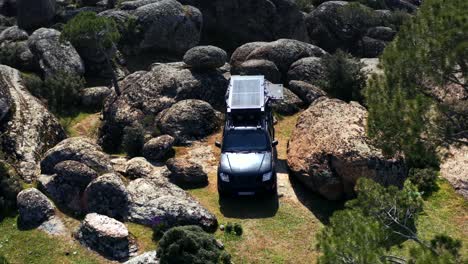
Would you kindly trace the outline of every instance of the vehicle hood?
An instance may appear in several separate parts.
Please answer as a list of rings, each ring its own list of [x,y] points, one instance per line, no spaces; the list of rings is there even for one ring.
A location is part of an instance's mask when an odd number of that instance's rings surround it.
[[[272,156],[271,152],[259,152],[255,153],[222,153],[221,157],[220,166],[220,171],[223,172],[234,175],[255,175],[268,172],[272,170]]]

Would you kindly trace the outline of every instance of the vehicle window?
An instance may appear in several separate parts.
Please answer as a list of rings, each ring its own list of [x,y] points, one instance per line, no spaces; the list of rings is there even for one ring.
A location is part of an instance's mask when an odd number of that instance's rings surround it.
[[[268,150],[270,145],[269,140],[266,134],[261,130],[233,130],[225,134],[223,141],[223,151],[228,152],[256,151],[264,151]]]

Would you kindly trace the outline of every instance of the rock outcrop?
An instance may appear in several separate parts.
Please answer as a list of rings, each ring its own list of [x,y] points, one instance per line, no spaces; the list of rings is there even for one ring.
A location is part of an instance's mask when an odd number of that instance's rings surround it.
[[[282,82],[287,83],[287,73],[293,63],[303,58],[310,57],[321,57],[327,54],[323,49],[308,43],[290,39],[280,39],[275,41],[267,43],[263,42],[248,43],[239,47],[233,54],[231,58],[231,64],[233,72],[240,72],[240,69],[244,68],[243,63],[250,60],[263,60],[270,61],[275,64],[282,76]]]
[[[128,258],[137,254],[138,247],[134,238],[130,234],[126,226],[122,223],[112,218],[94,213],[87,214],[74,237],[85,246],[112,260],[124,261],[130,259]]]
[[[85,210],[88,212],[93,212],[109,216],[121,220],[127,219],[129,205],[130,203],[130,198],[125,185],[121,178],[116,173],[108,173],[110,174],[105,174],[92,181],[86,188],[84,192],[84,198]]]
[[[16,26],[11,26],[1,31],[0,36],[0,48],[4,54],[4,52],[9,54],[9,56],[3,55],[0,61],[0,63],[6,65],[25,71],[34,71],[38,66],[35,59],[33,54],[29,48],[27,41],[29,36],[27,32],[21,29]]]
[[[231,0],[215,0],[207,2],[203,0],[181,0],[181,4],[187,4],[192,5],[200,9],[203,14],[203,18],[204,29],[202,38],[219,42],[220,46],[228,49],[232,49],[248,42],[257,41],[270,41],[281,38],[290,38],[308,42],[308,38],[304,21],[304,15],[299,9],[294,1],[284,0],[245,0],[241,1]]]
[[[183,143],[193,139],[198,139],[209,135],[217,130],[220,126],[220,120],[219,115],[216,110],[213,109],[209,103],[200,100],[190,99],[178,102],[169,108],[160,113],[157,118],[157,124],[161,132],[173,136],[177,142],[181,142]]]
[[[195,69],[213,69],[221,67],[226,63],[227,59],[227,53],[223,50],[217,47],[213,46],[199,46],[192,48],[186,52],[183,59],[184,63]]]
[[[17,0],[17,13],[18,27],[29,30],[38,28],[49,25],[56,14],[56,0]]]
[[[28,46],[38,62],[40,68],[43,72],[45,78],[51,77],[60,72],[67,73],[67,74],[80,76],[85,73],[84,63],[75,49],[70,42],[66,41],[65,42],[60,40],[60,32],[54,29],[40,28],[31,35],[28,40]]]
[[[0,65],[0,116],[4,116],[0,121],[0,129],[3,133],[2,142],[3,149],[7,155],[12,157],[16,162],[15,166],[21,176],[25,181],[30,182],[35,178],[38,172],[38,168],[37,164],[42,156],[46,151],[65,138],[65,133],[58,121],[39,100],[30,94],[25,87],[19,71],[7,66]]]
[[[40,226],[44,222],[50,219],[55,213],[55,207],[49,199],[43,194],[38,190],[34,188],[30,188],[22,191],[18,194],[17,199],[17,203],[19,214],[19,223],[22,228],[34,228]]]
[[[152,179],[147,179],[141,178],[130,182],[127,187],[131,197],[129,220],[141,224],[150,226],[163,225],[170,227],[184,225],[196,225],[200,226],[207,231],[214,232],[217,228],[218,223],[216,217],[201,205],[184,191],[164,178]]]
[[[87,166],[100,174],[113,171],[109,156],[103,152],[100,146],[96,144],[90,139],[83,137],[72,137],[64,140],[46,152],[42,161],[41,162],[41,170],[43,174],[55,174],[54,168],[57,164],[63,161],[70,160],[77,161]]]
[[[126,77],[120,84],[122,95],[117,98],[110,96],[104,109],[103,116],[104,122],[100,132],[100,141],[106,149],[114,149],[120,145],[121,140],[124,128],[137,122],[150,132],[155,130],[150,126],[160,112],[170,107],[177,102],[186,99],[199,99],[207,102],[217,109],[222,109],[225,100],[224,98],[228,84],[228,80],[223,75],[222,70],[213,70],[198,72],[185,68],[179,64],[159,64],[153,66],[151,70],[147,72],[143,71],[136,72]],[[190,114],[196,116],[199,114],[195,112]]]
[[[205,186],[208,184],[208,177],[207,173],[203,171],[203,167],[201,165],[182,158],[172,158],[167,161],[166,165],[171,173],[170,177],[172,182],[180,186],[188,188],[192,188],[196,187]]]
[[[468,199],[468,146],[451,146],[446,154],[446,157],[444,158],[440,167],[440,173],[441,177],[447,179],[457,192],[462,195],[466,199]]]
[[[363,177],[370,178],[385,185],[391,184],[401,186],[406,176],[405,164],[401,158],[388,159],[383,156],[381,151],[372,145],[366,135],[365,129],[367,120],[367,113],[365,108],[354,102],[346,103],[336,99],[325,99],[318,100],[302,113],[292,134],[287,151],[287,161],[292,173],[309,188],[332,200],[339,199],[346,195],[351,196],[354,191],[354,186],[358,178]]]
[[[138,22],[142,29],[144,35],[140,45],[140,49],[151,49],[162,50],[182,54],[199,43],[203,21],[203,17],[201,13],[198,9],[191,6],[185,6],[174,0],[148,1],[134,0],[136,9],[129,12],[136,17]],[[133,8],[128,3],[121,7],[127,9]]]
[[[272,109],[277,113],[284,115],[291,115],[296,113],[300,111],[300,109],[304,107],[305,103],[295,94],[290,90],[288,88],[284,88],[283,91],[283,99],[272,103]]]
[[[159,259],[157,256],[157,251],[150,251],[142,254],[131,259],[124,263],[125,264],[160,264]]]
[[[99,86],[97,87],[91,87],[83,89],[80,91],[81,103],[84,107],[92,109],[101,109],[103,106],[106,98],[112,93],[111,89],[105,86]]]
[[[291,81],[288,85],[288,89],[292,91],[295,94],[304,102],[308,105],[309,105],[319,98],[327,95],[326,94],[326,93],[322,90],[316,86],[302,81]]]
[[[168,135],[163,135],[158,137],[150,139],[149,141],[144,144],[142,152],[144,157],[150,160],[152,160],[156,161],[164,159],[171,151],[174,144],[175,140],[172,136]]]

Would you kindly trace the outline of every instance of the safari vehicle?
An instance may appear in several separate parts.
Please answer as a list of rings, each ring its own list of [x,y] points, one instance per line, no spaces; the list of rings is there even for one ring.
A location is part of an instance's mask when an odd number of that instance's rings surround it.
[[[281,85],[272,84],[265,80],[263,76],[232,76],[227,93],[227,110],[222,142],[216,142],[216,146],[221,147],[221,156],[218,171],[218,191],[220,196],[233,195],[251,195],[262,193],[275,195],[277,191],[277,181],[275,167],[276,157],[276,146],[279,142],[275,140],[275,135],[273,123],[273,117],[270,105],[270,101],[282,99],[283,89]]]

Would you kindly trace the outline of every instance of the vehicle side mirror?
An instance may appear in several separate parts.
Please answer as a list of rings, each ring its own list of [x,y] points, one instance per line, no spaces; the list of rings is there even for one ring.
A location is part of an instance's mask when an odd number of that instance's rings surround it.
[[[272,142],[272,146],[277,146],[279,142],[277,141],[279,140],[275,140]]]
[[[216,147],[221,148],[221,143],[218,141],[216,141],[215,144]]]

